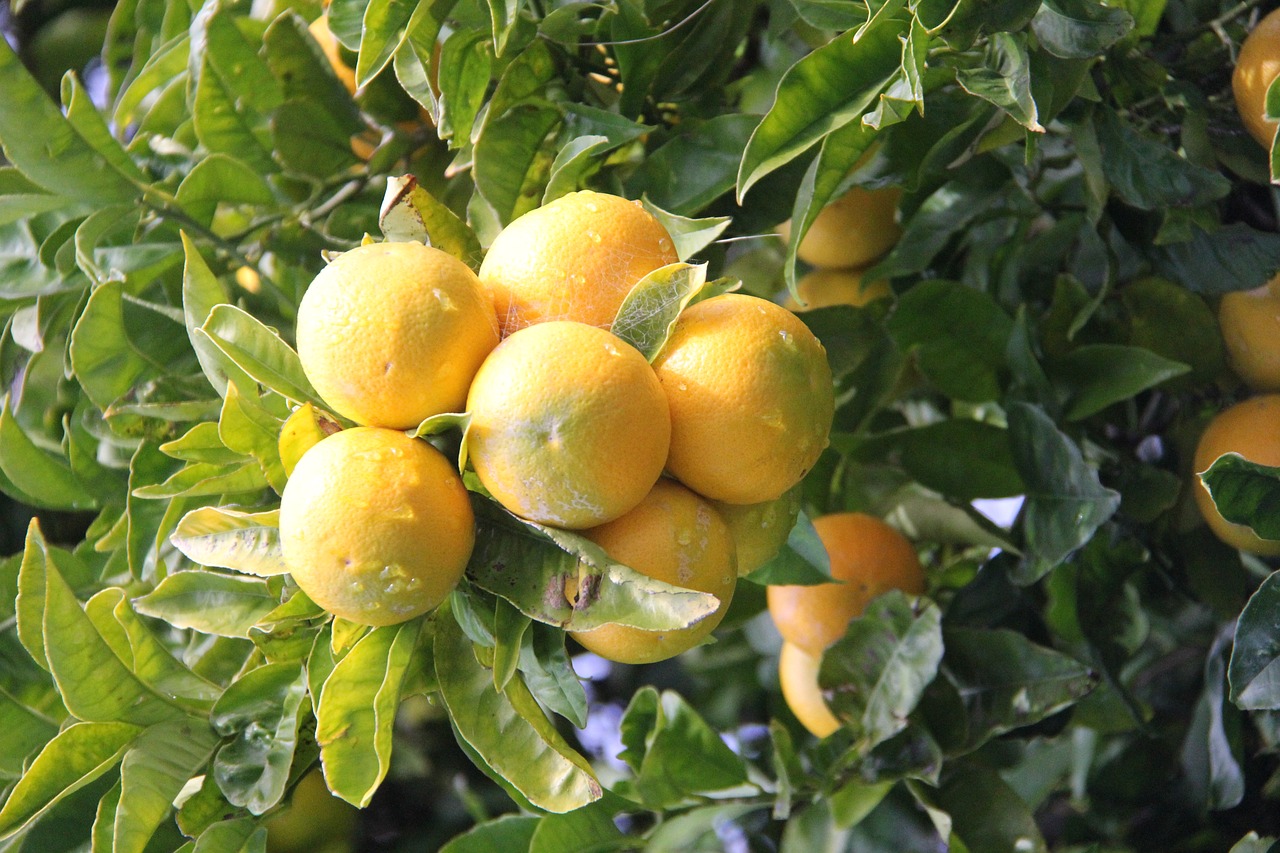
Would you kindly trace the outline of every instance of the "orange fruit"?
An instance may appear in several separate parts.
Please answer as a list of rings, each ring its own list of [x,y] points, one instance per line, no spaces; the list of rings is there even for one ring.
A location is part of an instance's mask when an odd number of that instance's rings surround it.
[[[283,555],[294,581],[316,603],[333,614],[353,622],[376,626],[400,623],[435,608],[459,582],[474,545],[474,518],[469,496],[456,469],[433,446],[397,430],[359,426],[339,432],[320,441],[303,455],[288,481],[282,497],[279,524]]]
[[[527,327],[504,339],[475,375],[466,404],[471,417],[467,433],[467,453],[481,482],[497,501],[520,518],[567,528],[589,528],[624,515],[644,498],[660,475],[667,456],[671,430],[666,399],[651,366],[637,350],[606,330],[573,321],[554,321]]]
[[[662,224],[636,201],[586,190],[571,193],[518,217],[499,234],[490,247],[478,273],[491,294],[504,335],[542,321],[565,319],[609,329],[626,295],[637,282],[652,271],[679,260],[672,241]]]
[[[667,479],[659,480],[641,503],[620,518],[583,532],[584,536],[603,548],[610,557],[645,575],[681,587],[713,594],[721,601],[717,610],[690,626],[672,631],[649,631],[617,624],[604,625],[588,632],[576,632],[571,634],[585,649],[612,661],[636,664],[666,660],[700,643],[721,621],[732,598],[737,580],[733,538],[726,524],[708,502],[685,487]]]
[[[804,236],[797,251],[799,259],[812,266],[822,268],[854,268],[866,266],[889,250],[900,238],[902,231],[896,220],[896,213],[901,191],[895,187],[872,189],[854,187],[844,195],[828,204],[817,216]],[[778,230],[784,239],[790,240],[790,221],[779,226]]]
[[[779,661],[779,677],[782,694],[788,706],[802,725],[817,737],[823,738],[838,730],[841,724],[830,710],[822,694],[818,681],[820,658],[815,658],[796,645],[784,641],[781,649]]]
[[[853,269],[814,269],[797,281],[796,286],[799,302],[788,294],[784,305],[791,311],[802,311],[838,305],[848,305],[860,307],[878,299],[892,298],[893,292],[887,280],[881,279],[863,284],[861,270]]]
[[[1218,320],[1231,366],[1237,375],[1252,389],[1264,391],[1280,390],[1280,275],[1260,287],[1252,290],[1231,292],[1224,295],[1219,303]]]
[[[1270,150],[1276,129],[1276,124],[1265,119],[1266,93],[1271,83],[1280,73],[1280,10],[1274,10],[1261,19],[1245,38],[1240,49],[1232,77],[1232,89],[1237,110],[1247,131],[1263,147]]]
[[[1194,457],[1194,472],[1199,476],[1220,456],[1229,452],[1237,453],[1253,463],[1269,466],[1280,466],[1280,394],[1268,394],[1254,397],[1234,405],[1216,414],[1201,435]],[[1280,540],[1264,540],[1246,526],[1228,522],[1218,511],[1207,489],[1197,475],[1193,488],[1196,502],[1210,529],[1226,544],[1244,551],[1265,556],[1280,556]]]
[[[682,313],[653,365],[671,406],[672,435],[667,470],[684,484],[712,500],[748,504],[776,499],[799,482],[816,461],[827,444],[834,411],[834,395],[831,370],[821,343],[793,313],[767,300],[740,294],[725,294],[694,304]]]
[[[297,348],[304,372],[322,398],[335,412],[361,424],[409,430],[431,415],[462,410],[472,376],[498,341],[496,321],[490,304],[475,274],[462,262],[443,251],[417,243],[389,242],[364,245],[340,255],[319,273],[302,298],[297,317]]]
[[[796,486],[774,500],[753,504],[733,504],[717,501],[711,503],[728,525],[735,541],[739,577],[748,575],[775,557],[786,542],[799,514],[801,499],[800,488]]]
[[[320,770],[316,769],[303,776],[294,789],[288,805],[284,810],[274,814],[266,821],[267,835],[267,853],[351,853],[355,848],[355,834],[358,827],[360,810],[330,793]]]
[[[849,621],[859,616],[872,599],[891,589],[899,589],[910,594],[924,593],[925,576],[914,547],[903,535],[878,518],[862,513],[849,512],[826,515],[815,519],[813,524],[829,555],[833,580],[844,582],[807,586],[775,585],[767,588],[768,609],[782,637],[815,658],[820,658],[825,649],[844,635]]]

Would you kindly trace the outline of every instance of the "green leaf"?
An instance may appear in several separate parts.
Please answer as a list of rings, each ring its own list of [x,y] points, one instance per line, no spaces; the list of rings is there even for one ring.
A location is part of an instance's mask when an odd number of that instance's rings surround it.
[[[1161,210],[1168,207],[1190,207],[1209,203],[1222,198],[1230,191],[1231,182],[1218,172],[1195,164],[1181,156],[1168,146],[1140,134],[1110,110],[1101,110],[1094,115],[1103,156],[1103,170],[1115,193],[1126,203],[1143,210]]]
[[[756,116],[744,114],[727,114],[704,120],[692,117],[681,123],[669,140],[651,152],[638,168],[628,185],[628,197],[640,196],[661,208],[676,214],[691,216],[707,208],[713,201],[733,189],[743,150],[758,121]]]
[[[547,185],[542,197],[542,205],[582,188],[587,177],[597,169],[603,159],[601,155],[611,148],[609,137],[601,135],[585,135],[576,137],[565,144],[557,154],[552,164]]]
[[[1225,453],[1204,470],[1197,472],[1222,516],[1231,523],[1247,525],[1263,539],[1280,539],[1280,521],[1276,515],[1276,501],[1280,501],[1280,469],[1252,462],[1237,453]]]
[[[901,350],[913,353],[920,370],[942,391],[954,399],[978,402],[999,398],[1007,344],[1013,325],[1007,314],[986,294],[957,282],[933,280],[918,283],[900,296],[895,310],[888,323],[888,330]]]
[[[1226,704],[1227,680],[1227,648],[1232,642],[1232,625],[1226,625],[1215,638],[1206,656],[1203,672],[1203,690],[1195,704],[1182,746],[1181,767],[1190,801],[1210,810],[1224,810],[1239,806],[1245,794],[1246,786],[1241,746],[1236,735],[1238,723],[1231,713],[1233,709]]]
[[[279,510],[249,512],[226,507],[202,507],[184,515],[169,540],[186,556],[200,565],[225,568],[262,577],[268,577],[286,573],[288,569],[283,560],[278,532]]]
[[[440,249],[460,259],[473,269],[477,269],[483,253],[476,235],[467,224],[445,205],[420,186],[411,174],[388,178],[379,219],[379,224],[387,241],[422,242]]]
[[[175,717],[180,711],[150,689],[115,652],[80,605],[51,553],[41,553],[43,544],[38,535],[28,538],[28,559],[24,559],[19,578],[19,617],[25,644],[32,648],[34,628],[31,619],[39,613],[42,645],[34,647],[53,676],[67,710],[79,719],[90,722],[124,721],[144,725]]]
[[[688,625],[716,610],[719,601],[713,595],[680,588],[645,576],[608,558],[601,548],[578,534],[527,522],[497,511],[482,513],[477,521],[476,545],[468,567],[467,576],[479,587],[508,600],[528,617],[570,631],[587,631],[608,623],[617,623],[648,630],[674,630]],[[565,596],[568,584],[585,591],[574,604]]]
[[[650,272],[632,287],[620,306],[611,328],[614,334],[637,349],[652,363],[665,344],[681,312],[699,293],[706,282],[706,264],[696,265],[673,263]]]
[[[198,161],[179,186],[176,195],[178,203],[197,221],[206,226],[211,224],[219,204],[237,204],[269,207],[275,204],[275,196],[266,180],[257,172],[236,158],[222,153],[214,153]],[[184,249],[189,245],[184,236]]]
[[[266,853],[267,828],[255,820],[247,818],[220,821],[211,825],[202,832],[192,848],[179,853]]]
[[[355,70],[357,87],[364,87],[384,69],[404,41],[409,22],[417,4],[408,0],[370,0],[364,11],[357,62]]]
[[[204,374],[219,396],[225,396],[228,384],[233,382],[247,389],[252,381],[233,361],[212,345],[211,339],[201,329],[215,306],[229,302],[229,296],[225,287],[214,275],[201,255],[197,246],[185,232],[181,235],[185,260],[183,275],[183,313],[188,336]]]
[[[26,705],[4,690],[0,688],[0,778],[15,780],[23,775],[26,760],[43,747],[58,733],[59,729],[56,723]]]
[[[461,29],[450,34],[442,45],[438,67],[439,97],[433,110],[439,138],[448,141],[453,148],[458,148],[469,142],[474,123],[485,98],[490,83],[493,60],[491,53],[491,42],[479,31]]]
[[[954,684],[964,704],[968,731],[965,748],[970,749],[999,734],[1035,723],[1074,704],[1094,689],[1099,679],[1089,668],[1070,657],[1034,643],[1015,631],[954,627],[943,631],[945,650],[942,666],[947,676]]]
[[[958,84],[970,94],[988,101],[1000,108],[1029,130],[1042,133],[1044,129],[1038,119],[1037,106],[1032,96],[1030,64],[1025,38],[1022,34],[994,33],[985,52],[983,66],[957,69],[956,78]]]
[[[929,799],[952,818],[952,831],[965,845],[966,849],[986,853],[1047,853],[1048,849],[1030,809],[994,769],[973,762],[954,762],[944,775],[941,783]]]
[[[798,516],[783,547],[774,558],[747,576],[747,580],[762,585],[814,585],[831,582],[829,556],[808,515],[802,511]]]
[[[656,809],[679,803],[691,794],[720,791],[747,783],[747,770],[743,759],[733,752],[697,712],[676,692],[667,690],[660,693],[652,687],[642,687],[633,697],[620,723],[627,750],[622,756],[635,770],[634,789],[646,805]]]
[[[588,705],[586,692],[571,663],[565,648],[565,636],[563,632],[542,623],[534,622],[522,635],[518,665],[523,681],[539,703],[563,717],[581,730],[587,723]]]
[[[310,402],[319,403],[319,397],[305,376],[296,352],[274,331],[237,306],[221,304],[213,307],[201,328],[221,351],[248,375],[261,384],[296,403]]]
[[[309,31],[307,22],[295,11],[290,10],[281,14],[270,23],[263,35],[264,58],[274,77],[282,83],[284,100],[272,120],[279,124],[282,120],[280,112],[287,104],[318,106],[328,114],[334,131],[350,158],[348,137],[361,129],[358,108]]]
[[[726,216],[712,216],[700,218],[690,218],[666,211],[660,208],[646,198],[641,200],[643,207],[657,219],[671,238],[678,257],[681,261],[686,261],[712,244],[731,224],[733,218]]]
[[[320,746],[326,783],[335,795],[361,808],[368,804],[389,769],[395,713],[399,705],[401,685],[416,648],[423,621],[418,619],[394,626],[375,628],[365,635],[337,665],[325,683],[316,711],[317,721],[316,739]]]
[[[99,205],[134,201],[140,197],[142,191],[80,134],[25,69],[16,53],[7,43],[0,44],[0,91],[5,92],[5,107],[0,112],[0,140],[6,159],[33,181],[51,192]]]
[[[615,824],[613,818],[615,810],[608,800],[603,799],[584,807],[562,814],[547,815],[540,820],[529,842],[529,853],[561,853],[568,850],[596,850],[625,849],[624,844],[628,846],[621,831]]]
[[[173,808],[173,803],[188,781],[199,774],[217,745],[217,739],[205,721],[192,718],[161,723],[150,727],[135,739],[125,755],[121,766],[120,799],[115,811],[111,850],[115,853],[142,853]]]
[[[96,287],[72,331],[70,346],[71,366],[86,393],[99,409],[106,410],[128,394],[143,380],[165,375],[187,352],[173,317],[127,295],[121,282],[111,281]]]
[[[201,144],[211,152],[227,154],[240,160],[260,174],[271,174],[279,171],[269,144],[269,132],[256,132],[265,122],[248,105],[237,105],[237,98],[243,90],[238,85],[233,91],[211,63],[210,55],[206,54],[199,70],[192,107],[192,126]]]
[[[1265,579],[1251,597],[1238,618],[1228,671],[1231,701],[1243,710],[1265,710],[1280,709],[1280,637],[1274,628],[1280,615],[1280,573],[1273,573]]]
[[[504,224],[537,205],[552,158],[543,151],[548,135],[562,120],[561,110],[540,96],[555,74],[555,63],[549,49],[542,41],[536,41],[518,55],[504,71],[489,103],[487,117],[475,141],[473,171],[476,188]]]
[[[603,790],[584,759],[568,746],[543,714],[521,681],[513,678],[504,694],[494,689],[492,673],[479,663],[469,641],[452,616],[451,605],[446,602],[436,616],[435,666],[441,692],[459,737],[478,753],[484,763],[535,806],[553,813],[565,813],[599,799]]]
[[[1089,58],[1102,53],[1129,33],[1134,27],[1133,18],[1124,10],[1088,0],[1046,0],[1039,8],[1031,22],[1031,27],[1042,47],[1051,54],[1063,58]]]
[[[255,492],[265,489],[268,485],[260,466],[250,461],[237,465],[218,465],[207,463],[194,463],[188,465],[161,483],[132,488],[131,493],[134,497],[150,499],[209,496]]]
[[[9,395],[0,400],[0,473],[22,493],[18,497],[43,508],[68,510],[93,508],[97,503],[94,497],[86,491],[67,460],[40,449],[23,430],[16,419]]]
[[[1255,229],[1241,221],[1217,228],[1212,234],[1193,227],[1190,240],[1152,247],[1149,254],[1158,271],[1181,284],[1193,292],[1208,295],[1216,295],[1237,290],[1253,289],[1266,283],[1280,266],[1280,235]]]
[[[904,429],[871,439],[867,444],[868,448],[886,448],[913,478],[923,485],[949,497],[965,501],[983,498],[1008,497],[1024,493],[1024,484],[1016,469],[1007,431],[984,422],[962,419],[949,419],[920,427]]]
[[[1015,580],[1024,585],[1037,580],[1091,539],[1095,531],[1117,511],[1120,501],[1119,493],[1100,485],[1097,471],[1087,464],[1079,447],[1072,439],[1060,432],[1040,407],[1020,402],[1009,405],[1007,413],[1015,463],[1027,487],[1027,500],[1024,507],[1027,560],[1016,573]]]
[[[698,807],[669,816],[652,830],[645,839],[643,849],[648,853],[708,853],[725,850],[732,842],[726,842],[726,837],[732,839],[744,837],[738,834],[752,825],[753,821],[746,819],[749,814],[762,812],[761,805],[733,802]],[[818,850],[824,848],[810,847],[798,849]]]
[[[112,587],[94,594],[85,605],[85,613],[116,656],[137,676],[138,680],[154,693],[195,713],[204,713],[218,695],[219,687],[198,676],[176,659],[151,626],[139,618],[123,589]]]
[[[824,138],[817,156],[807,169],[797,192],[791,213],[784,270],[788,290],[795,296],[795,269],[798,249],[812,225],[830,201],[838,197],[846,183],[846,178],[874,142],[875,130],[856,122],[837,129]]]
[[[516,672],[521,653],[523,637],[530,628],[531,620],[503,598],[495,598],[494,629],[493,633],[495,642],[493,660],[494,687],[503,692]]]
[[[1225,349],[1216,316],[1203,297],[1165,279],[1154,277],[1147,277],[1127,283],[1119,292],[1119,297],[1129,315],[1129,343],[1146,349],[1171,361],[1189,365],[1191,371],[1175,384],[1170,382],[1170,388],[1203,383],[1220,374],[1225,366]]]
[[[244,394],[233,384],[228,386],[219,420],[219,435],[224,445],[230,450],[252,458],[257,461],[267,481],[278,494],[282,494],[287,480],[277,441],[284,421],[268,411],[254,389]]]
[[[64,798],[98,778],[118,763],[130,745],[143,731],[141,727],[121,722],[76,722],[64,729],[44,747],[9,795],[0,811],[0,838],[10,837],[18,830],[30,824]]]
[[[259,816],[278,803],[284,795],[297,744],[301,709],[306,698],[306,671],[297,663],[270,663],[252,670],[240,677],[229,686],[211,710],[210,723],[221,737],[232,739],[218,750],[212,769],[218,787],[230,803]]]
[[[193,629],[205,634],[228,637],[249,637],[249,629],[279,605],[279,596],[272,594],[266,582],[258,579],[233,576],[220,573],[196,570],[176,572],[164,578],[153,591],[134,600],[134,605],[140,613],[161,619],[178,628]]]
[[[1061,358],[1051,361],[1047,366],[1049,378],[1066,393],[1065,417],[1069,420],[1081,420],[1102,411],[1112,404],[1131,399],[1138,394],[1171,378],[1187,373],[1190,369],[1187,365],[1166,359],[1144,348],[1111,344],[1088,344],[1076,348]]]
[[[456,836],[440,848],[440,853],[491,853],[495,851],[526,851],[542,819],[535,816],[515,814],[506,814],[476,825],[464,833]]]
[[[819,683],[830,709],[852,732],[859,743],[869,747],[882,743],[905,728],[908,716],[915,708],[929,683],[936,677],[943,652],[940,609],[931,602],[922,599],[912,603],[901,591],[893,590],[870,601],[862,615],[850,622],[843,637],[825,650],[819,670]]]
[[[752,133],[743,153],[737,176],[737,195],[740,202],[756,181],[798,156],[831,132],[860,119],[872,105],[900,67],[903,23],[891,16],[884,16],[860,32],[856,39],[847,32],[808,54],[789,69],[780,81],[774,103]]]

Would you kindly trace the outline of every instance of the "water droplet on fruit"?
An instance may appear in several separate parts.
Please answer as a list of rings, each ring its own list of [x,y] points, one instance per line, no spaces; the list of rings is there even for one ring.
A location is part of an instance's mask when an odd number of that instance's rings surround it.
[[[688,546],[693,540],[693,532],[686,528],[678,531],[676,538],[677,544],[684,546]]]
[[[687,383],[683,382],[679,382],[676,388],[680,391],[687,391],[688,389]]]
[[[456,304],[449,294],[440,288],[433,288],[432,294],[442,309],[446,311],[455,311],[459,309]]]
[[[671,248],[671,243],[669,239],[665,237],[661,237],[658,242],[658,247],[661,251],[665,252]]]
[[[594,213],[598,211],[598,206],[593,202],[588,202],[584,205],[587,211]]]
[[[587,231],[586,235],[592,242],[597,244],[601,243],[602,239],[600,234],[594,231]]]
[[[619,356],[620,353],[617,347],[611,342],[605,342],[603,345],[604,350],[609,354],[615,356]]]

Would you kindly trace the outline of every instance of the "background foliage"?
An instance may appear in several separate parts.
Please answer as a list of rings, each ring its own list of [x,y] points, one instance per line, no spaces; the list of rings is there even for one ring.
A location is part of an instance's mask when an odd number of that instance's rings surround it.
[[[21,51],[0,44],[0,375],[0,473],[12,554],[0,563],[0,850],[263,851],[265,820],[322,753],[331,788],[360,805],[363,850],[427,849],[474,850],[931,850],[1266,851],[1277,833],[1280,588],[1268,565],[1213,540],[1190,503],[1191,450],[1206,419],[1246,393],[1226,368],[1213,308],[1221,293],[1258,286],[1280,266],[1268,154],[1245,135],[1230,99],[1229,69],[1259,4],[1182,0],[549,0],[334,0],[327,14],[361,89],[350,95],[307,30],[318,3],[142,0],[64,11],[29,0],[8,16]],[[861,508],[910,533],[928,560],[927,598],[883,597],[823,662],[823,683],[860,685],[834,705],[846,728],[819,744],[796,725],[776,691],[777,638],[763,611],[763,585],[744,582],[716,643],[654,668],[604,667],[565,646],[562,615],[484,581],[494,559],[516,559],[536,578],[575,565],[585,545],[487,516],[469,580],[434,617],[376,631],[329,619],[282,576],[273,528],[284,476],[275,437],[293,405],[316,400],[289,345],[298,298],[328,253],[401,226],[379,218],[390,175],[414,175],[421,231],[471,263],[506,222],[580,186],[642,197],[662,212],[684,251],[758,295],[775,296],[796,278],[795,242],[822,206],[851,185],[902,187],[903,239],[875,268],[897,291],[892,307],[828,308],[804,316],[828,347],[840,393],[833,444],[804,485],[807,515]],[[1245,465],[1223,509],[1263,526],[1275,472]],[[971,502],[1026,496],[1011,526],[993,525]],[[792,549],[756,580],[792,580],[814,569]],[[442,421],[431,440],[456,445],[457,423]],[[787,217],[796,224],[790,246],[771,233]]]

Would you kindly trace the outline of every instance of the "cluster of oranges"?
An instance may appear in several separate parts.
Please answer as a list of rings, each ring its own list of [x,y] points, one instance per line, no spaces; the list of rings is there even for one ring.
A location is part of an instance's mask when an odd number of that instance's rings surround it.
[[[664,581],[717,596],[717,612],[679,631],[657,632],[611,624],[576,636],[583,646],[615,661],[646,662],[667,658],[699,642],[720,621],[739,577],[777,553],[797,514],[795,487],[827,445],[834,407],[832,376],[822,344],[793,313],[767,300],[731,293],[708,297],[683,310],[653,362],[609,328],[628,294],[642,278],[679,260],[669,233],[641,204],[586,190],[562,197],[513,221],[492,243],[478,274],[445,252],[416,243],[371,243],[337,256],[313,281],[298,308],[297,347],[304,371],[328,408],[358,425],[319,440],[295,463],[283,496],[279,523],[284,557],[297,584],[320,605],[343,618],[374,625],[398,623],[434,608],[460,580],[477,535],[470,498],[460,470],[431,444],[412,435],[423,420],[442,413],[466,413],[465,457],[484,493],[521,519],[580,532],[624,565]]]
[[[895,187],[872,189],[854,187],[822,209],[803,236],[795,255],[811,269],[796,282],[797,299],[788,296],[786,305],[793,310],[806,310],[843,304],[861,306],[893,295],[889,283],[882,279],[864,281],[863,272],[896,244],[902,233],[895,215],[902,191]],[[777,229],[784,239],[790,239],[790,221]]]
[[[1232,370],[1255,395],[1214,415],[1199,439],[1194,458],[1194,471],[1201,474],[1221,455],[1234,452],[1253,462],[1269,466],[1280,466],[1280,435],[1276,435],[1280,417],[1280,275],[1254,290],[1230,292],[1221,298],[1218,309],[1219,325]],[[1280,72],[1280,9],[1265,15],[1243,41],[1232,76],[1233,97],[1244,127],[1259,144],[1270,151],[1277,125],[1266,119],[1266,92]],[[1225,543],[1251,553],[1268,556],[1280,556],[1280,541],[1262,539],[1250,527],[1229,522],[1219,513],[1202,481],[1197,480],[1194,487],[1195,500],[1210,529]]]

